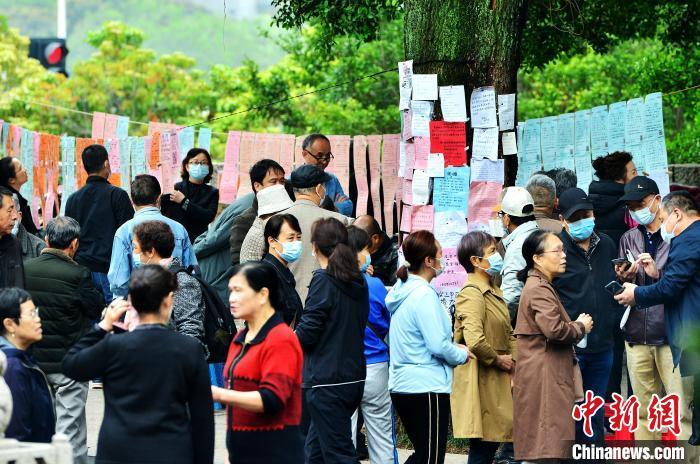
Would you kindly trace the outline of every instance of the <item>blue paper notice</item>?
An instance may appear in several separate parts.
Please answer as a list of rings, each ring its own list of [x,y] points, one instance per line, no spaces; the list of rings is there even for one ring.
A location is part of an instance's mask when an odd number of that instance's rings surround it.
[[[610,105],[608,119],[608,152],[623,151],[625,150],[626,116],[627,111],[626,102],[618,102]]]
[[[180,152],[184,155],[186,155],[190,149],[194,148],[194,127],[187,127],[179,131],[178,135],[179,139]]]
[[[557,117],[546,117],[541,119],[541,149],[543,169],[547,171],[556,167],[558,146],[557,141]]]
[[[131,142],[131,146],[132,178],[138,175],[147,173],[146,163],[145,142],[145,137],[134,137]]]
[[[557,124],[557,153],[556,168],[565,168],[571,170],[575,170],[574,157],[575,133],[575,118],[573,113],[569,113],[558,116]]]
[[[128,133],[129,117],[125,116],[118,116],[117,121],[116,134],[116,138],[123,140],[128,137]]]
[[[435,212],[454,211],[459,211],[464,213],[464,217],[467,218],[468,208],[468,200],[470,180],[470,168],[466,166],[462,167],[447,167],[444,171],[444,177],[440,178],[434,178],[433,204]]]
[[[591,144],[591,120],[592,110],[583,110],[575,113],[575,153],[574,158],[577,177],[577,186],[587,192],[592,179]]]
[[[665,143],[665,133],[663,124],[662,103],[662,97],[661,93],[653,93],[646,96],[645,100],[643,149],[645,169],[650,173],[656,171],[666,171],[668,167],[667,153]]]
[[[591,111],[590,135],[591,143],[591,156],[594,159],[607,155],[609,153],[608,142],[608,121],[609,117],[607,104],[602,106],[594,107]]]
[[[197,146],[206,150],[210,152],[210,148],[211,136],[212,132],[211,128],[203,128],[205,127],[199,129],[198,139]]]

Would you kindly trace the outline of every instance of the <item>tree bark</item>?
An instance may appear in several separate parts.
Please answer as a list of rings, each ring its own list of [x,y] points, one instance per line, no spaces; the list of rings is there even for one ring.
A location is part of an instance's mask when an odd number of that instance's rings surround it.
[[[521,44],[527,9],[527,0],[405,0],[404,46],[406,59],[414,59],[414,73],[438,74],[439,85],[464,85],[468,105],[471,89],[489,85],[495,86],[497,94],[516,93],[517,75],[521,60]],[[517,169],[517,156],[506,156],[505,185],[514,185]],[[471,144],[472,131],[467,130],[467,144]],[[437,116],[440,108],[436,104]]]

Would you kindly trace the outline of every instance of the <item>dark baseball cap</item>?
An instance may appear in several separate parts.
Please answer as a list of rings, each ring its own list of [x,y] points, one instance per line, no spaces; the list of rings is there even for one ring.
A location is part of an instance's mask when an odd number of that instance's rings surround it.
[[[658,186],[654,180],[645,176],[635,176],[630,182],[625,185],[624,194],[618,201],[622,202],[631,201],[640,201],[649,195],[659,195],[659,191]]]
[[[323,184],[332,179],[330,178],[332,177],[316,165],[305,164],[292,171],[290,178],[291,183],[293,187],[298,189],[314,187],[320,184]]]
[[[564,219],[568,220],[575,212],[582,210],[593,210],[594,208],[586,193],[581,188],[570,188],[562,193],[560,196],[558,206]]]

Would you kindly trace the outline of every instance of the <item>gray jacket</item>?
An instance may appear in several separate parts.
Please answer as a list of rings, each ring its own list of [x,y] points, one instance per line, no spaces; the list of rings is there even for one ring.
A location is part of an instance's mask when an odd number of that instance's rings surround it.
[[[25,262],[30,259],[38,257],[43,249],[47,247],[46,243],[38,237],[28,232],[24,226],[20,223],[18,231],[17,238],[20,244],[22,259]]]

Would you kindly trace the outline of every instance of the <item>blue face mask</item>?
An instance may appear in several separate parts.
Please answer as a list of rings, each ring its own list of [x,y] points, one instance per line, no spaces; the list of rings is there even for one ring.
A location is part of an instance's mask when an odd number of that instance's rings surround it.
[[[279,256],[283,259],[288,263],[296,262],[300,257],[302,253],[302,242],[299,240],[291,242],[281,242],[274,240],[281,244],[283,249]]]
[[[647,225],[654,221],[660,205],[658,205],[656,210],[653,214],[648,206],[640,210],[636,211],[630,211],[631,218],[641,225]]]
[[[133,252],[132,257],[134,269],[139,268],[141,265],[140,255],[141,254]]]
[[[586,218],[570,223],[568,223],[569,227],[569,235],[577,242],[585,240],[589,238],[594,230],[595,222],[595,218]]]
[[[487,259],[490,267],[486,269],[479,267],[490,275],[494,276],[500,274],[503,266],[503,259],[499,253],[495,252],[494,254],[490,255]],[[484,259],[482,256],[478,258]]]
[[[189,165],[189,175],[192,179],[200,181],[204,179],[209,173],[209,165],[204,165],[196,164],[194,165]]]
[[[361,272],[364,273],[366,272],[368,268],[371,264],[371,257],[369,253],[368,253],[365,258],[365,261],[360,267]]]
[[[678,221],[671,231],[672,232],[668,232],[666,228],[666,224],[668,221],[668,217],[667,220],[662,223],[660,230],[662,240],[668,244],[670,244],[673,238],[675,238],[675,230],[678,224]]]

